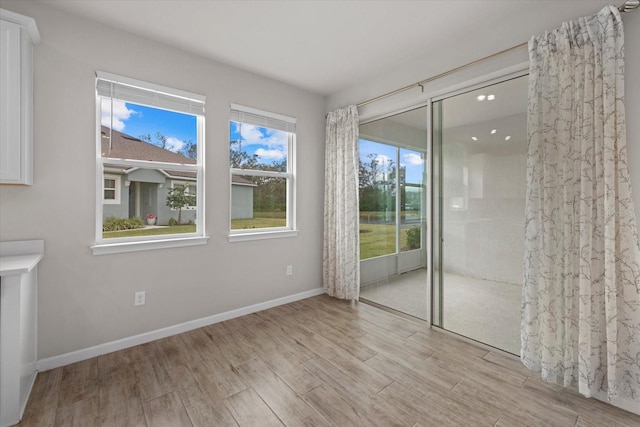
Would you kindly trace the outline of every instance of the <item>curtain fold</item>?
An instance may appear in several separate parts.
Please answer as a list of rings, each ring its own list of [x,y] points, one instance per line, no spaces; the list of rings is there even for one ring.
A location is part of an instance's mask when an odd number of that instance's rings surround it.
[[[359,218],[358,185],[359,173],[358,150],[359,124],[357,107],[353,105],[327,114],[326,122],[324,221],[323,270],[323,286],[327,294],[340,299],[357,300],[359,296],[360,284],[359,255]]]
[[[521,359],[528,368],[541,372],[543,380],[577,388],[580,393],[589,397],[605,391],[610,399],[621,397],[640,402],[640,250],[627,161],[624,98],[624,39],[622,22],[617,8],[608,5],[596,15],[561,24],[560,28],[530,40],[529,47],[530,65],[524,279],[521,340]]]

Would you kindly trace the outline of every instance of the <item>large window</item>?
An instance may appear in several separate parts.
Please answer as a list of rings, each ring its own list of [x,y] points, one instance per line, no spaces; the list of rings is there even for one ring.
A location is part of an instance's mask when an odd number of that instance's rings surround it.
[[[296,119],[289,117],[232,104],[230,124],[230,182],[231,188],[230,241],[238,240],[295,235],[294,188],[294,156]]]
[[[359,145],[360,158],[359,163],[360,244],[360,258],[364,259],[421,249],[422,245],[423,200],[424,188],[423,184],[425,156],[422,152],[360,138]]]
[[[204,123],[204,96],[194,94],[98,71],[96,82],[97,103],[96,180],[97,184],[96,215],[96,244],[93,248],[95,254],[204,243],[204,167],[203,163]]]

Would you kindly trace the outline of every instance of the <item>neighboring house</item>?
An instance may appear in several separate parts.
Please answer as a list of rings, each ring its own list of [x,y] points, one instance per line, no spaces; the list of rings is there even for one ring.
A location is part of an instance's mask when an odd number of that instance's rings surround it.
[[[253,209],[254,189],[257,185],[251,181],[241,176],[233,175],[231,177],[231,188],[232,194],[231,219],[249,219],[253,218]]]
[[[120,217],[145,217],[150,214],[158,215],[157,224],[166,225],[170,218],[178,219],[178,211],[167,207],[166,198],[172,188],[178,185],[189,184],[188,191],[196,193],[196,178],[194,173],[157,168],[126,168],[105,163],[104,176],[103,209],[103,219],[111,216]],[[139,139],[102,126],[102,156],[107,157],[184,164],[196,164],[195,160]],[[239,177],[233,177],[232,188],[233,197],[232,218],[253,218],[253,189],[256,185],[250,181]],[[195,206],[188,206],[182,209],[182,223],[195,219],[196,211]]]

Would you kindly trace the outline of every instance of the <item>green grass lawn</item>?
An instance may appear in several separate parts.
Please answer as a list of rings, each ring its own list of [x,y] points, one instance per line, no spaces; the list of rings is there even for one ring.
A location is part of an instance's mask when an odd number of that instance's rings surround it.
[[[364,224],[360,223],[360,259],[365,259],[395,253],[395,225],[379,224]],[[408,229],[402,229],[400,236],[400,243],[402,250],[406,250],[407,244],[407,233]]]
[[[113,238],[147,236],[162,235],[169,234],[192,233],[196,232],[196,224],[192,225],[186,225],[170,226],[154,228],[146,228],[127,230],[107,232],[103,232],[103,239]]]
[[[255,212],[254,218],[246,219],[235,219],[231,220],[231,230],[262,228],[279,227],[286,227],[286,212]]]
[[[395,253],[395,224],[367,224],[361,216],[360,233],[360,258],[365,259]],[[250,219],[235,219],[230,222],[232,230],[246,229],[280,227],[286,227],[286,214],[282,212],[257,212],[255,217]],[[103,232],[103,239],[126,237],[149,236],[170,234],[191,233],[196,231],[196,225],[173,226],[127,230],[110,232]],[[407,229],[403,229],[401,235],[401,247],[405,248],[407,244]]]

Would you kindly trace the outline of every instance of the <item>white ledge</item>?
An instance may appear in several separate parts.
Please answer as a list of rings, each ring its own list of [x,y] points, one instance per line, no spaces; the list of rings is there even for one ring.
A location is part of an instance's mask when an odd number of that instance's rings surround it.
[[[18,275],[30,272],[39,262],[43,258],[43,254],[34,254],[30,255],[18,255],[14,256],[0,257],[0,276]]]
[[[199,236],[197,237],[182,237],[167,239],[152,240],[131,242],[106,243],[102,243],[91,246],[94,255],[100,255],[131,252],[150,250],[192,246],[197,245],[203,245],[208,242],[209,236]]]
[[[247,232],[233,234],[228,234],[228,242],[236,242],[256,240],[279,238],[296,237],[298,234],[298,230],[280,230],[276,231]]]

